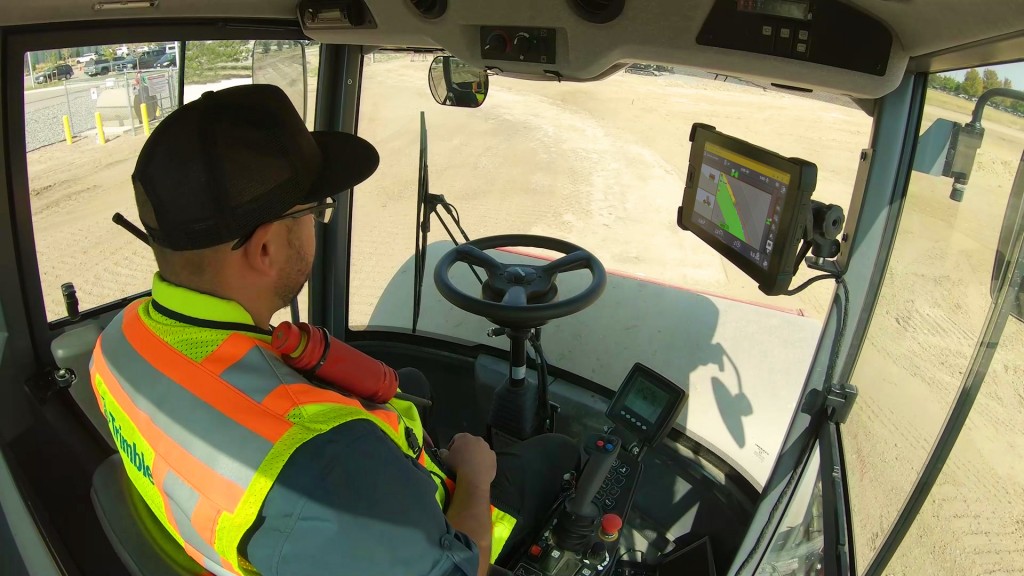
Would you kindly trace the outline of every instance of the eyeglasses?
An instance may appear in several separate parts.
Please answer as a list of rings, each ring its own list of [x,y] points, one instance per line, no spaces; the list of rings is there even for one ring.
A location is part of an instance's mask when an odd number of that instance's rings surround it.
[[[328,223],[331,219],[335,205],[334,198],[327,198],[314,206],[288,213],[262,223],[260,225],[266,224],[287,219],[299,218],[308,215],[312,215],[316,221],[324,224]],[[238,239],[232,246],[231,250],[236,250],[242,247],[252,236],[256,229]]]

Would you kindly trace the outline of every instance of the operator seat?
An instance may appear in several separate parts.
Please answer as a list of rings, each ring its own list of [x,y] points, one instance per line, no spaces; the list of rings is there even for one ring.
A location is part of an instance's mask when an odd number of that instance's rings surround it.
[[[178,543],[163,527],[131,483],[124,468],[119,454],[115,453],[104,461],[93,475],[91,498],[96,512],[104,531],[117,554],[132,576],[195,576],[212,574],[187,555]],[[487,576],[512,576],[511,572],[496,566],[491,566]]]

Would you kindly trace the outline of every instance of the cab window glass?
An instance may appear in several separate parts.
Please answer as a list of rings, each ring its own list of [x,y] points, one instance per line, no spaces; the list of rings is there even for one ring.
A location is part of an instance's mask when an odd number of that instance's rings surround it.
[[[1020,572],[1021,511],[1024,507],[1024,474],[1016,456],[1024,446],[1021,428],[1024,398],[1021,393],[1022,351],[1019,326],[1008,326],[1001,343],[980,340],[992,302],[992,281],[1003,219],[1014,183],[1024,183],[1019,172],[1024,144],[1024,104],[997,97],[983,108],[984,137],[972,163],[972,172],[960,202],[951,199],[954,181],[941,175],[946,158],[945,145],[952,123],[969,124],[980,95],[995,87],[1011,87],[1024,81],[1024,63],[930,75],[911,176],[891,255],[871,321],[851,381],[860,389],[856,404],[842,430],[857,567],[863,573],[870,566],[919,478],[977,352],[999,347],[964,429],[937,482],[885,573],[899,574],[1004,574]]]
[[[380,150],[380,169],[353,194],[349,328],[410,332],[413,316],[417,186],[421,110],[426,120],[430,190],[454,205],[453,213],[437,209],[458,240],[455,217],[471,238],[523,232],[566,240],[593,253],[608,270],[608,286],[595,304],[576,314],[551,321],[543,329],[543,351],[551,364],[615,390],[636,361],[643,363],[691,392],[679,424],[723,453],[736,456],[756,487],[766,480],[798,398],[835,286],[822,282],[793,297],[765,297],[750,278],[691,233],[680,230],[675,222],[688,168],[691,124],[699,122],[779,153],[816,162],[819,171],[814,199],[848,208],[861,151],[868,141],[872,118],[848,99],[827,94],[803,96],[742,80],[666,65],[636,66],[595,82],[536,82],[491,75],[487,97],[479,107],[439,106],[429,86],[432,55],[383,51],[364,57],[358,131]],[[493,323],[448,304],[434,286],[434,264],[453,245],[437,218],[431,217],[418,332],[508,350],[509,340],[487,336]],[[558,297],[565,300],[583,290],[591,276],[583,270],[558,275]],[[492,255],[506,262],[540,263],[552,254],[526,249]],[[466,293],[480,295],[480,284],[463,264],[453,269],[453,282]],[[793,287],[816,273],[802,267]]]
[[[252,41],[116,43],[37,51],[25,54],[24,102],[26,158],[34,236],[47,319],[53,321],[66,316],[61,286],[73,282],[82,311],[147,290],[156,267],[150,248],[110,221],[116,211],[138,225],[131,177],[138,154],[150,131],[182,103],[199,97],[203,92],[233,85],[257,82],[284,85],[300,113],[306,112],[307,125],[312,127],[319,45],[306,46],[290,41],[270,41],[265,52]],[[179,71],[185,67],[184,87]]]

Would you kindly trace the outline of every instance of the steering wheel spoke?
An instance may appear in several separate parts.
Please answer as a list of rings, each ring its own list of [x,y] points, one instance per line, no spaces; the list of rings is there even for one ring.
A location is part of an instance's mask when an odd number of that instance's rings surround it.
[[[464,263],[481,267],[486,271],[489,277],[501,274],[506,267],[490,255],[483,251],[468,243],[464,243],[455,248],[457,260]]]
[[[501,303],[505,305],[516,306],[527,306],[527,293],[524,287],[516,286],[507,291]]]
[[[546,274],[553,275],[560,273],[588,269],[590,261],[592,257],[587,251],[577,250],[540,267],[540,271]]]

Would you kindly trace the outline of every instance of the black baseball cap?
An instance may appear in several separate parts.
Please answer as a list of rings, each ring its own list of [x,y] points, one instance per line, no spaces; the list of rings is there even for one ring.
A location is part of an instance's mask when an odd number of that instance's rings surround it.
[[[364,181],[378,168],[379,154],[370,143],[352,134],[337,132],[310,132],[285,93],[275,85],[256,84],[228,88],[203,94],[200,98],[179,108],[161,121],[142,148],[132,178],[140,220],[154,244],[176,251],[209,248],[251,234],[257,227],[284,214],[297,205],[314,204]]]

